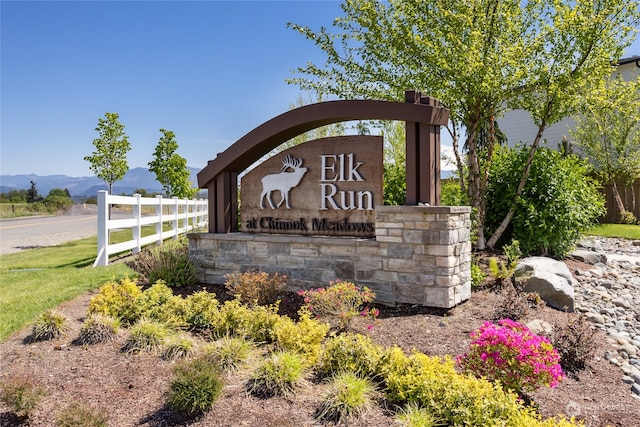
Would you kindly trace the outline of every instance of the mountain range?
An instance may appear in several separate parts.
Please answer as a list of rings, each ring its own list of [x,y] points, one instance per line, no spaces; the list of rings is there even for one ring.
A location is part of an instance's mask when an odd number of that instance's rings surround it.
[[[0,175],[0,192],[5,193],[11,190],[20,190],[29,189],[32,181],[36,184],[36,188],[41,195],[46,196],[53,188],[68,189],[71,196],[80,197],[96,196],[98,190],[108,190],[107,184],[95,176],[85,177],[72,177],[65,175],[47,175],[43,176],[31,174],[23,175]],[[161,192],[162,186],[156,179],[155,174],[145,168],[140,167],[128,170],[123,180],[117,181],[113,184],[113,194],[132,194],[139,189],[145,189],[148,193]],[[189,167],[191,180],[194,187],[198,187],[196,175],[201,169]]]

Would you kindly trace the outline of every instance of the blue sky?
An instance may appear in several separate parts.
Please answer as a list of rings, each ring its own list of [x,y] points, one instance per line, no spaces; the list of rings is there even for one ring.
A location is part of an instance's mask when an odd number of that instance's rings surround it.
[[[82,158],[92,152],[98,119],[108,112],[117,112],[133,147],[127,156],[130,167],[147,167],[160,136],[159,128],[174,130],[181,155],[187,159],[189,166],[200,168],[235,141],[265,121],[288,110],[301,91],[285,82],[292,70],[311,61],[322,65],[324,56],[313,44],[286,26],[288,21],[312,27],[329,26],[341,12],[339,1],[77,1],[1,1],[0,5],[1,25],[0,174],[9,175],[33,173],[39,175],[62,174],[73,176],[92,176],[88,163]],[[640,54],[640,43],[638,39],[628,54]]]

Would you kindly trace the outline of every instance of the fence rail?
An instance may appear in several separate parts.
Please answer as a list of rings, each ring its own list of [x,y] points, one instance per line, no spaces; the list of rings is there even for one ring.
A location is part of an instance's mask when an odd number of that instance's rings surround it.
[[[121,196],[109,195],[107,191],[101,190],[98,194],[98,254],[93,266],[103,266],[108,265],[110,255],[130,250],[137,254],[143,246],[154,243],[161,245],[164,240],[170,238],[176,239],[179,235],[194,229],[206,226],[208,218],[208,201],[201,199],[192,199],[164,198],[160,195],[153,198],[145,198],[138,194],[131,196]],[[132,240],[114,244],[109,243],[110,230],[113,230],[131,228],[132,232]],[[110,219],[109,214],[111,205],[119,205],[132,206],[132,214],[130,218]],[[154,234],[142,238],[142,227],[155,224],[156,229]],[[142,213],[145,206],[153,208],[154,214]],[[170,224],[171,230],[163,231],[163,223]],[[166,215],[164,212],[166,207],[170,211]]]

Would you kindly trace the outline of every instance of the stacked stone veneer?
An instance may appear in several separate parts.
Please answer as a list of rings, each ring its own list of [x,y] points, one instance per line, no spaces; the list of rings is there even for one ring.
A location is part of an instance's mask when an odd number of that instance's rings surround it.
[[[203,266],[203,283],[223,284],[228,273],[256,270],[286,274],[297,289],[325,286],[333,279],[347,280],[370,287],[376,294],[378,302],[387,304],[406,303],[435,307],[450,308],[469,298],[471,293],[471,276],[470,207],[378,206],[376,210],[375,239],[362,239],[347,237],[338,237],[235,233],[225,234],[198,233],[189,235],[190,252]]]

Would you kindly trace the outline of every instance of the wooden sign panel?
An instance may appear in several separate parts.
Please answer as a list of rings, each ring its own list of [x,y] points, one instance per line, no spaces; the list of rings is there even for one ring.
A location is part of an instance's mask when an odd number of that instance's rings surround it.
[[[333,235],[367,237],[375,237],[375,205],[383,205],[383,137],[354,135],[319,139],[304,143],[277,154],[247,173],[241,180],[240,202],[241,206],[241,231],[247,232],[300,234],[305,235]]]

